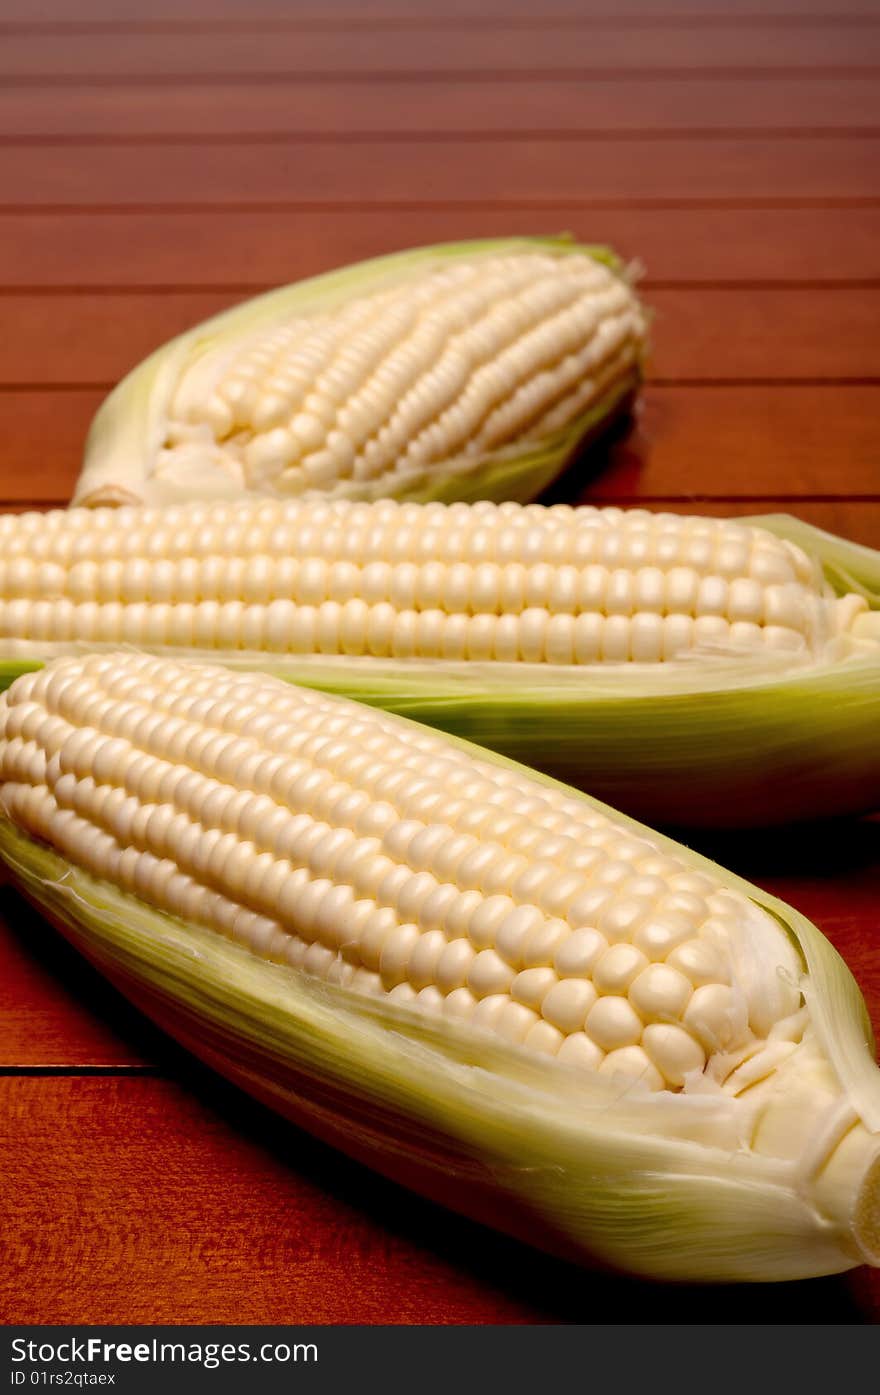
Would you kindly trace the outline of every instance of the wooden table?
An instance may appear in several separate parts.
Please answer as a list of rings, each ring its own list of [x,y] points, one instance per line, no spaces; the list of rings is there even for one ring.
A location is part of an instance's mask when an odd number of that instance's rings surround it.
[[[555,0],[542,20],[530,0],[286,0],[123,0],[4,0],[0,12],[0,267],[1,498],[6,509],[65,502],[75,476],[84,430],[105,391],[131,364],[175,331],[261,288],[394,247],[474,235],[570,229],[644,263],[643,293],[655,311],[655,350],[638,425],[570,474],[564,497],[731,514],[783,509],[880,548],[877,385],[880,380],[879,9],[874,1],[781,0]],[[695,1291],[589,1277],[432,1208],[330,1153],[210,1077],[157,1035],[6,889],[0,928],[0,1318],[25,1322],[287,1322],[495,1323],[705,1319],[874,1322],[880,1315],[880,1284],[865,1271],[804,1285]],[[865,822],[778,836],[702,839],[699,844],[811,915],[849,958],[880,1027],[879,824]]]

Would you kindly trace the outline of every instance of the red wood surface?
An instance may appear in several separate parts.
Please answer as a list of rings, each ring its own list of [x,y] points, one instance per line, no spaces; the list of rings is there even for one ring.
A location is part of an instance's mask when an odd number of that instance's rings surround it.
[[[177,140],[181,138],[346,133],[348,106],[356,105],[358,130],[408,137],[439,132],[490,132],[513,141],[526,132],[599,134],[624,131],[652,135],[674,132],[783,131],[798,140],[817,133],[871,129],[876,125],[875,79],[863,77],[823,78],[819,92],[813,77],[786,76],[772,82],[750,76],[725,82],[723,102],[717,102],[717,80],[610,77],[586,80],[575,76],[513,83],[502,77],[480,79],[458,76],[430,83],[406,80],[357,86],[340,79],[297,85],[221,79],[192,85],[180,81],[153,87],[121,80],[97,85],[86,81],[66,85],[63,106],[59,106],[43,84],[11,85],[0,93],[0,137],[129,139],[134,136]]]
[[[659,285],[844,285],[876,285],[880,207],[760,208],[589,208],[562,204],[548,211],[517,207],[370,209],[209,209],[163,208],[160,212],[122,209],[0,212],[0,256],[6,290],[193,287],[229,288],[240,295],[387,251],[389,220],[399,248],[473,237],[570,233],[584,240],[609,245],[644,269],[646,294]],[[58,256],[59,238],[64,240],[64,258]]]
[[[541,72],[657,72],[665,74],[744,71],[757,74],[823,69],[870,70],[880,63],[880,31],[871,20],[833,28],[822,22],[787,29],[784,46],[767,42],[767,27],[744,20],[706,26],[655,24],[648,19],[637,24],[555,24],[550,20],[525,30],[501,24],[490,28],[474,26],[465,45],[459,30],[445,25],[336,27],[323,31],[276,28],[268,35],[249,26],[243,30],[178,31],[171,45],[166,33],[122,32],[7,34],[0,57],[0,72],[12,81],[109,75],[113,80],[158,82],[171,75],[197,79],[202,75],[282,75],[309,79],[325,74],[390,77],[414,72],[480,72],[517,74]]]
[[[682,136],[560,140],[528,137],[516,142],[445,137],[429,143],[391,141],[358,133],[320,143],[290,138],[270,145],[231,139],[213,154],[197,143],[109,145],[97,152],[94,146],[48,141],[36,157],[32,146],[12,143],[0,147],[0,206],[33,208],[78,205],[146,208],[170,204],[234,206],[284,205],[333,207],[458,204],[479,208],[487,202],[526,204],[538,209],[575,204],[587,210],[597,202],[638,206],[756,201],[776,206],[792,202],[863,201],[873,198],[880,153],[880,137],[856,135],[846,140],[824,136],[798,142],[773,135],[702,140]]]
[[[0,22],[0,509],[65,502],[89,420],[112,381],[169,335],[258,289],[397,247],[467,236],[570,229],[585,240],[606,241],[645,267],[644,295],[655,311],[651,377],[635,420],[571,469],[556,496],[739,515],[781,509],[880,548],[880,470],[877,453],[880,188],[878,184],[880,8],[866,0],[838,7],[825,0],[725,0],[557,0],[541,15],[529,0],[364,0],[174,0],[145,9],[133,0],[1,0]],[[586,1276],[414,1199],[282,1124],[203,1071],[134,1014],[11,890],[0,887],[0,1322],[437,1322],[718,1321],[878,1322],[880,1283],[868,1273],[768,1289],[692,1290]],[[880,822],[864,820],[815,829],[690,841],[811,915],[850,962],[880,1031]]]

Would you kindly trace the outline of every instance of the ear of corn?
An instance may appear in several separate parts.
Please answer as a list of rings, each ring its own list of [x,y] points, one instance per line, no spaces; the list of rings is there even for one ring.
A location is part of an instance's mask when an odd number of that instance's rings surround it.
[[[662,822],[735,825],[875,809],[880,791],[880,559],[877,554],[784,517],[739,522],[610,509],[500,505],[403,505],[386,500],[378,503],[251,501],[160,509],[65,510],[0,519],[0,682],[56,654],[121,646],[219,659],[232,666],[255,667],[412,716],[579,783],[632,812]]]
[[[880,1083],[863,1002],[846,967],[818,931],[796,912],[705,860],[589,798],[485,751],[403,720],[271,679],[136,654],[61,660],[19,680],[0,704],[0,853],[19,886],[137,1004],[206,1060],[271,1105],[398,1180],[553,1250],[658,1277],[713,1280],[797,1278],[880,1261]]]
[[[169,504],[190,498],[233,498],[252,493],[283,497],[320,492],[334,497],[435,499],[532,498],[553,479],[578,447],[623,409],[637,385],[645,341],[645,316],[614,254],[561,238],[519,238],[441,245],[384,257],[277,290],[219,315],[164,346],[126,377],[102,406],[92,426],[73,502]]]

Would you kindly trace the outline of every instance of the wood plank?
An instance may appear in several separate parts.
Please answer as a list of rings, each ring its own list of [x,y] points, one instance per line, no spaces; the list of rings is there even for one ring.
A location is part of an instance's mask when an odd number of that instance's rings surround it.
[[[880,496],[876,441],[879,388],[829,384],[804,386],[726,385],[697,388],[650,384],[636,421],[575,463],[564,487],[570,492],[583,480],[590,499],[623,500],[772,497],[794,503],[803,495],[832,499],[851,494]],[[33,391],[0,390],[0,404],[6,426],[0,500],[21,505],[62,503],[68,499],[79,470],[82,446],[88,426],[105,393],[99,390],[46,390]],[[880,510],[865,540],[880,548]]]
[[[790,202],[876,199],[880,139],[789,141],[778,139],[628,139],[498,142],[485,139],[432,141],[428,147],[365,138],[316,144],[293,140],[266,145],[229,141],[216,159],[207,159],[202,145],[95,147],[61,144],[42,146],[38,155],[27,145],[0,146],[0,206],[186,205],[283,206],[419,205],[558,204],[632,203],[640,206],[764,201],[776,206]]]
[[[594,500],[670,499],[676,503],[688,499],[784,497],[791,511],[800,511],[803,497],[880,496],[880,470],[877,463],[876,422],[880,389],[836,386],[782,387],[764,386],[663,387],[651,384],[644,393],[642,406],[631,429],[617,431],[613,440],[572,468],[575,480],[581,470],[588,481],[584,496]],[[865,541],[880,548],[880,511],[877,507]]]
[[[744,20],[723,25],[684,27],[646,21],[613,27],[589,24],[519,28],[515,26],[447,28],[445,24],[410,27],[370,26],[320,31],[277,29],[268,36],[249,27],[232,32],[214,29],[168,32],[7,33],[0,58],[0,72],[13,79],[95,77],[155,82],[173,75],[289,75],[301,80],[328,73],[389,76],[409,72],[508,72],[574,71],[727,72],[746,69],[755,73],[820,69],[870,70],[880,62],[880,31],[872,21],[831,27],[823,23],[773,29]]]
[[[274,211],[83,212],[78,216],[55,212],[0,215],[0,265],[5,286],[40,288],[203,286],[261,289],[399,248],[474,237],[558,232],[567,228],[583,240],[611,244],[626,260],[637,260],[646,268],[646,290],[655,282],[834,282],[880,280],[880,209],[594,209],[561,206],[550,213],[527,209],[402,209],[393,214],[370,209]]]
[[[7,1127],[0,1141],[5,1261],[0,1279],[0,1311],[9,1323],[470,1323],[595,1322],[642,1321],[716,1321],[720,1301],[728,1322],[876,1322],[880,1316],[880,1283],[867,1271],[808,1283],[734,1287],[660,1286],[578,1271],[416,1199],[280,1122],[194,1068],[182,1067],[183,1085],[148,1079],[0,1079],[0,1098]]]
[[[0,479],[0,496],[13,500],[38,501],[47,500],[60,501],[68,498],[79,470],[83,442],[91,419],[104,395],[101,391],[65,391],[9,392],[0,390],[0,403],[8,414]]]
[[[648,373],[655,378],[680,381],[839,379],[872,379],[880,376],[880,342],[875,334],[880,305],[880,289],[826,288],[819,292],[795,287],[780,289],[654,289],[646,299],[655,313],[654,350]],[[109,385],[159,344],[242,298],[226,292],[177,290],[162,294],[134,291],[84,295],[63,291],[0,297],[0,385],[67,384]]]
[[[327,81],[320,84],[210,83],[194,86],[182,82],[155,88],[122,83],[111,86],[76,85],[65,88],[62,104],[56,87],[10,86],[0,92],[0,133],[6,137],[96,137],[112,140],[141,136],[225,136],[342,133],[348,130],[409,135],[434,132],[524,133],[545,131],[595,133],[625,131],[654,135],[671,132],[866,130],[878,126],[877,87],[874,79],[824,80],[819,94],[814,79],[785,79],[772,83],[750,78],[725,83],[723,103],[718,101],[717,83],[693,78],[686,81],[616,79],[513,83],[469,80],[373,84]]]
[[[654,334],[656,345],[649,367],[650,377],[685,380],[840,378],[880,377],[880,347],[876,331],[880,291],[842,288],[815,290],[794,288],[764,289],[715,288],[697,291],[676,289],[651,291],[648,301],[655,313]]]

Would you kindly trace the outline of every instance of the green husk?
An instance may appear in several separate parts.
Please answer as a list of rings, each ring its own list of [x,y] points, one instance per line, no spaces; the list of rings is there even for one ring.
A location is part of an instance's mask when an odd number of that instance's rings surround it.
[[[847,658],[810,662],[778,656],[698,656],[675,664],[566,667],[544,665],[309,657],[268,654],[175,652],[237,667],[259,668],[291,681],[331,691],[438,727],[588,789],[615,806],[654,823],[685,826],[750,826],[874,811],[880,803],[880,647],[866,642]],[[880,611],[880,555],[784,514],[747,520],[795,541],[822,563],[828,581],[839,594],[857,589]],[[21,658],[0,659],[0,687],[7,686],[22,670],[39,665],[39,646],[16,649]],[[44,657],[75,650],[75,646],[46,646]]]
[[[844,963],[816,928],[791,908],[631,820],[620,820],[699,870],[710,870],[775,916],[798,947],[807,972],[802,985],[811,1016],[812,1055],[790,1057],[773,1109],[785,1110],[789,1091],[801,1091],[800,1130],[808,1124],[809,1145],[780,1156],[756,1152],[752,1142],[762,1105],[756,1088],[735,1099],[720,1093],[639,1095],[599,1076],[578,1076],[448,1022],[422,1019],[412,1010],[319,983],[293,969],[257,959],[243,947],[157,911],[81,871],[0,818],[0,854],[23,893],[142,1010],[205,1061],[268,1105],[382,1173],[453,1208],[569,1258],[665,1279],[772,1281],[838,1272],[862,1262],[880,1263],[880,1082],[863,1001]],[[829,1120],[827,1085],[829,1067],[840,1091]],[[814,1098],[811,1070],[819,1062]]]
[[[301,315],[330,310],[346,301],[421,275],[440,262],[532,249],[562,256],[587,253],[623,279],[627,270],[610,248],[582,244],[564,236],[472,240],[419,248],[372,259],[265,293],[213,317],[162,346],[126,376],[101,405],[91,425],[85,447],[83,465],[71,502],[92,504],[171,503],[187,498],[231,497],[241,488],[215,471],[195,482],[148,481],[149,468],[162,445],[168,408],[183,369],[203,352],[275,322],[280,315]],[[438,463],[415,475],[390,482],[388,478],[345,486],[346,497],[376,498],[388,495],[420,502],[487,499],[529,501],[547,487],[568,464],[573,455],[627,410],[642,376],[638,367],[609,383],[594,403],[567,427],[526,448],[514,446],[454,463]]]

